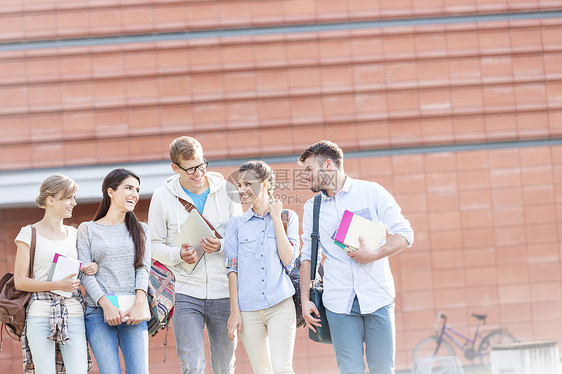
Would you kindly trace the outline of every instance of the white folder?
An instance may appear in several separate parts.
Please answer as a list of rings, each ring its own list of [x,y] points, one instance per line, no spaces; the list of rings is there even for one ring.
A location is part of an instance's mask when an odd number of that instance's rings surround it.
[[[216,238],[215,234],[196,209],[192,209],[185,221],[181,226],[181,230],[172,241],[172,245],[176,247],[181,247],[183,243],[189,243],[192,245],[198,256],[197,262],[193,264],[189,264],[185,262],[180,263],[189,275],[196,266],[203,256],[204,252],[199,241],[204,237],[211,237]]]

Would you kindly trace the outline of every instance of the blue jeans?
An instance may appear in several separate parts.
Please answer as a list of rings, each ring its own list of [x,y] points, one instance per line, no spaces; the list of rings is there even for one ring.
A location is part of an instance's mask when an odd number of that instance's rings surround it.
[[[87,306],[85,316],[86,328],[87,336],[98,366],[100,374],[121,374],[121,368],[119,358],[119,346],[121,349],[127,374],[144,374],[148,373],[148,334],[146,321],[136,325],[127,325],[125,322],[117,326],[111,326],[105,322],[102,308]]]
[[[55,342],[51,340],[47,339],[50,331],[50,317],[36,317],[30,316],[26,318],[26,332],[35,367],[35,374],[52,374],[56,372],[55,365]],[[87,356],[87,349],[86,334],[84,324],[84,318],[80,317],[76,318],[68,318],[68,331],[70,339],[63,344],[59,344],[61,351],[67,374],[68,373],[86,374],[88,365]]]
[[[236,341],[231,341],[228,336],[227,323],[230,313],[230,303],[228,298],[220,299],[199,299],[176,293],[175,298],[174,313],[172,319],[178,357],[182,365],[182,374],[204,374],[206,365],[205,358],[203,329],[206,323],[210,349],[211,367],[214,374],[230,374],[234,373]]]
[[[395,329],[394,302],[387,305],[370,314],[361,314],[357,298],[355,297],[350,314],[338,314],[326,310],[327,317],[339,371],[343,374],[365,374],[364,358],[365,354],[370,374],[391,374],[395,373],[394,359],[395,355]]]

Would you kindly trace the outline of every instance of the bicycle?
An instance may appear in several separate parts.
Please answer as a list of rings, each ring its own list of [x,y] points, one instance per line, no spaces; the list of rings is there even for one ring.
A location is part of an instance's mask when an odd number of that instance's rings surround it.
[[[466,336],[447,325],[447,318],[444,312],[439,312],[436,319],[434,327],[436,335],[424,339],[417,344],[413,352],[413,364],[415,369],[417,362],[433,360],[433,370],[438,369],[442,362],[439,358],[454,356],[453,344],[464,352],[464,357],[474,365],[477,358],[483,366],[490,367],[490,352],[493,345],[517,341],[511,333],[504,329],[495,329],[483,334],[479,332],[481,325],[485,324],[487,315],[483,314],[472,314],[478,321],[474,335],[472,339]],[[475,349],[477,341],[479,341],[478,348]]]

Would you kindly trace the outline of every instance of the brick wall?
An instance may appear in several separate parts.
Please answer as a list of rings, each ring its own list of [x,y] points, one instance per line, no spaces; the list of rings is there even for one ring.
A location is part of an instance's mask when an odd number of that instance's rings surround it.
[[[6,0],[0,12],[3,31],[0,36],[0,171],[167,160],[167,144],[178,135],[193,135],[201,141],[210,160],[298,154],[309,144],[326,137],[339,143],[346,152],[388,150],[407,147],[407,153],[347,158],[346,169],[351,176],[377,181],[393,193],[416,230],[416,245],[390,260],[397,284],[397,367],[409,368],[411,352],[417,341],[431,333],[432,321],[438,311],[445,310],[453,327],[469,333],[475,325],[470,313],[489,313],[489,325],[506,327],[522,340],[562,340],[561,240],[562,147],[539,141],[560,139],[562,132],[562,18],[551,13],[559,7],[556,1],[457,0],[453,1],[262,1],[258,2],[156,1],[72,1]],[[38,208],[0,209],[0,270],[11,270],[15,254],[13,239],[20,227],[41,217]],[[330,347],[309,343],[303,330],[298,334],[294,365],[298,373],[336,371]],[[178,368],[173,338],[169,336],[168,362],[163,364],[162,334],[151,342],[151,371],[155,373]],[[18,344],[5,340],[0,366],[11,372],[20,367]],[[289,206],[301,214],[300,196],[310,196],[306,190],[293,188],[282,192],[294,202]],[[73,222],[89,219],[96,207],[91,204],[78,205]],[[239,373],[250,371],[241,345],[238,351]],[[177,33],[178,38],[143,39],[162,32]],[[138,207],[140,218],[146,218],[147,200]],[[297,164],[274,164],[277,169],[292,170]],[[76,39],[75,46],[60,46],[66,39]],[[518,12],[522,19],[507,19]]]
[[[136,42],[60,48],[47,44],[41,47],[0,52],[0,126],[3,130],[0,152],[1,170],[155,160],[166,159],[165,145],[180,133],[196,134],[206,146],[208,155],[222,158],[294,153],[321,137],[330,137],[349,149],[363,149],[550,137],[560,136],[562,111],[561,78],[562,45],[558,36],[562,30],[562,18],[524,20],[468,22],[459,19],[449,24],[379,27],[308,32],[283,32],[234,37],[227,36],[156,42]],[[41,10],[29,12],[5,12],[3,20],[36,13],[57,18],[72,10]],[[139,18],[118,16],[124,24],[139,22]],[[94,23],[89,36],[106,35]],[[298,4],[317,4],[320,20],[325,6],[303,0]],[[112,15],[127,11],[128,6],[108,10]],[[58,38],[57,34],[41,33],[43,38]],[[315,18],[303,16],[302,22],[314,22]],[[96,12],[94,6],[80,11]],[[156,15],[160,7],[150,4]],[[36,27],[47,24],[25,23]],[[364,18],[349,16],[351,21]]]
[[[410,219],[416,234],[416,244],[390,260],[396,282],[397,350],[397,366],[402,369],[409,368],[412,349],[418,341],[432,333],[433,320],[438,311],[448,312],[450,325],[464,332],[473,332],[474,322],[471,313],[489,314],[488,327],[506,327],[520,340],[554,340],[562,342],[562,329],[561,236],[562,146],[533,147],[359,158],[346,159],[345,166],[350,176],[377,181],[394,194],[406,217]],[[335,361],[329,347],[308,342],[305,330],[299,330],[295,352],[295,368],[298,373],[323,373],[335,371]],[[12,241],[21,226],[40,218],[40,209],[1,209],[0,250],[3,254],[0,269],[10,270],[16,250]],[[161,362],[164,356],[163,333],[151,340],[151,372],[162,372],[179,366],[175,353],[173,335],[169,336],[167,365]],[[16,342],[6,341],[8,348],[0,358],[0,367],[18,367],[20,354]],[[77,206],[72,222],[78,223],[91,218],[96,205],[86,204]],[[251,372],[241,344],[237,352],[239,372]],[[294,198],[309,196],[307,191],[291,190],[278,192]],[[148,201],[143,201],[137,209],[140,219],[147,219]],[[296,164],[274,164],[276,170],[291,170]],[[302,202],[287,205],[302,215]],[[233,169],[222,168],[221,172],[228,175]]]

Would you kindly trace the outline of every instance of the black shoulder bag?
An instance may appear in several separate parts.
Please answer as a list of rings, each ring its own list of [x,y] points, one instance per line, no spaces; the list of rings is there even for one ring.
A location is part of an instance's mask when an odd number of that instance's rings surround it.
[[[319,217],[322,194],[315,195],[313,211],[313,226],[311,234],[311,275],[312,285],[310,291],[310,299],[315,305],[320,315],[320,321],[321,327],[316,327],[316,332],[309,328],[309,338],[313,341],[321,343],[330,344],[332,343],[331,336],[326,315],[326,311],[322,301],[323,288],[322,277],[317,281],[316,271],[318,254],[319,238]]]

